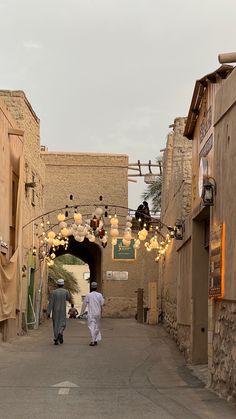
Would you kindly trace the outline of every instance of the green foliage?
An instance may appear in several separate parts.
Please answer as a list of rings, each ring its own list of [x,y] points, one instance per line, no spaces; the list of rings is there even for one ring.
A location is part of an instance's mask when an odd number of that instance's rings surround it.
[[[156,181],[148,185],[147,186],[146,190],[142,193],[141,198],[141,199],[152,202],[151,203],[151,210],[155,212],[160,212],[161,206],[161,199],[162,181],[162,177],[158,176]],[[161,160],[159,159],[161,158],[156,158],[156,162]]]
[[[77,282],[77,281],[73,274],[67,271],[63,268],[63,263],[58,259],[60,258],[56,258],[54,261],[54,265],[50,266],[48,272],[48,289],[50,293],[52,290],[57,288],[57,286],[56,282],[59,278],[63,278],[65,282],[65,288],[69,291],[71,295],[79,292],[79,288]]]
[[[59,261],[63,264],[66,265],[83,265],[86,263],[82,261],[82,260],[75,256],[70,254],[65,254],[60,256],[56,259]]]

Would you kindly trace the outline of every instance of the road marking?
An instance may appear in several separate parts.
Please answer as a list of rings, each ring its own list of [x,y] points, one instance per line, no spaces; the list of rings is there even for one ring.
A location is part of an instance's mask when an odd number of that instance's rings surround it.
[[[78,387],[77,385],[73,383],[68,381],[63,381],[65,382],[61,382],[51,386],[54,387],[59,387],[58,395],[68,395],[70,390],[70,388],[74,388]]]
[[[69,388],[60,388],[58,392],[59,395],[68,395],[70,390]]]
[[[67,388],[78,387],[77,385],[73,383],[68,381],[63,381],[65,382],[58,383],[52,386],[52,387],[56,387]]]

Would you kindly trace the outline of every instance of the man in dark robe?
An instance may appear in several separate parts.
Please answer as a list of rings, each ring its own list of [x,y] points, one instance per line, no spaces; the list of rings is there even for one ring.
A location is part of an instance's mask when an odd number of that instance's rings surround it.
[[[52,312],[53,327],[54,335],[54,344],[58,346],[58,342],[62,344],[64,340],[63,339],[63,333],[66,326],[66,301],[71,301],[70,295],[68,290],[64,289],[64,279],[58,279],[57,284],[58,288],[51,293],[47,313],[49,319]]]
[[[139,205],[135,213],[135,217],[139,222],[140,228],[146,227],[145,228],[149,231],[151,219],[149,207],[147,201],[143,201],[143,203]]]

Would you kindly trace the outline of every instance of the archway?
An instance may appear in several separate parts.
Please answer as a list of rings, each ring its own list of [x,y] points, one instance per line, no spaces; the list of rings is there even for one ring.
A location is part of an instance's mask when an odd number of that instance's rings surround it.
[[[54,252],[57,257],[67,253],[75,256],[79,258],[89,265],[90,275],[90,283],[94,281],[98,282],[98,290],[102,291],[102,276],[101,271],[102,255],[101,248],[98,244],[90,242],[86,237],[83,242],[77,242],[74,237],[75,236],[70,236],[67,251],[63,246],[59,246]]]

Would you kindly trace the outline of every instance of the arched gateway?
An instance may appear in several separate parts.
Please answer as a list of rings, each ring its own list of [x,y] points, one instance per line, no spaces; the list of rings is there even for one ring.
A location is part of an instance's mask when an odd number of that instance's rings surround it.
[[[84,218],[90,218],[96,207],[102,206],[104,211],[104,228],[110,237],[110,221],[109,216],[113,216],[115,212],[119,213],[120,222],[124,227],[127,214],[128,200],[128,156],[117,154],[91,153],[59,153],[42,151],[41,155],[45,165],[45,185],[44,189],[45,203],[45,212],[51,212],[50,219],[51,225],[58,224],[57,216],[58,212],[52,212],[56,208],[61,209],[68,219],[73,217],[73,211],[81,212]],[[115,253],[110,238],[104,248],[99,244],[90,242],[86,239],[81,243],[75,241],[74,237],[70,237],[67,249],[59,248],[57,255],[67,252],[79,257],[89,265],[91,278],[99,282],[99,288],[105,296],[106,303],[103,312],[105,316],[116,317],[130,317],[135,315],[137,308],[137,288],[143,288],[145,301],[148,306],[149,302],[148,288],[150,283],[157,282],[158,270],[158,264],[154,262],[155,256],[152,252],[147,252],[143,245],[130,256]],[[119,233],[122,237],[122,225]]]
[[[67,253],[77,257],[87,264],[89,265],[90,275],[90,283],[94,281],[98,282],[98,289],[101,290],[102,288],[102,277],[101,273],[102,253],[102,249],[98,244],[89,242],[89,241],[86,237],[82,243],[78,243],[72,235],[69,238],[68,247],[66,251],[64,246],[59,246],[55,252],[56,257],[60,256]]]

